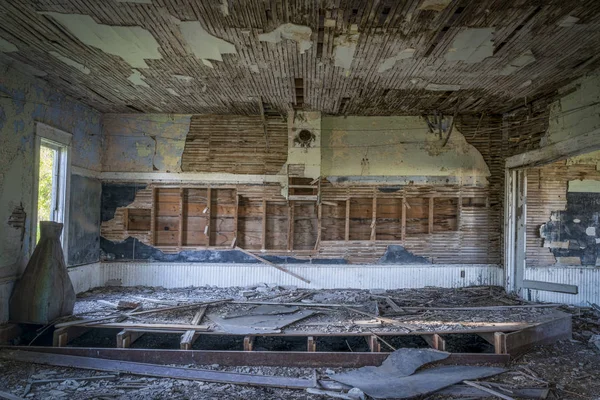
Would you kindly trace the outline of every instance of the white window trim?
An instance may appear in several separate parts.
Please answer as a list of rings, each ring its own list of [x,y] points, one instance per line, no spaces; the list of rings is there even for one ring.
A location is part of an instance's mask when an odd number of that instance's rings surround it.
[[[65,183],[64,187],[59,188],[59,209],[64,211],[61,218],[63,225],[63,229],[61,238],[65,259],[68,263],[68,240],[70,193],[71,167],[71,152],[72,134],[63,131],[40,122],[36,122],[35,139],[35,143],[33,192],[33,206],[30,224],[30,255],[32,254],[36,244],[37,230],[38,190],[39,182],[40,146],[45,142],[49,142],[58,146],[65,150],[59,151],[60,164],[65,167],[59,170],[60,181]]]

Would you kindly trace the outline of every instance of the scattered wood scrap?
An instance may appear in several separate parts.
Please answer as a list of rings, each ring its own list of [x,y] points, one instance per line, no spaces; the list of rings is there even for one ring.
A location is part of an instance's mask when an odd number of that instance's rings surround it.
[[[466,380],[462,382],[469,386],[476,388],[480,390],[491,394],[499,398],[506,400],[515,400],[514,398],[503,394],[499,392],[479,384],[471,381]]]
[[[279,270],[295,277],[307,283],[311,283],[309,282],[311,281],[291,271],[284,267],[271,262],[265,259],[245,250],[237,246],[236,245],[235,249],[244,253],[260,261],[265,264],[269,265]]]
[[[10,393],[6,392],[0,391],[0,399],[13,400],[25,400],[21,397],[19,397]]]
[[[315,383],[312,379],[296,378],[278,376],[256,375],[215,371],[191,368],[170,367],[161,365],[123,361],[119,361],[89,357],[74,356],[35,352],[7,350],[0,350],[0,359],[63,367],[88,369],[93,370],[125,373],[134,375],[187,380],[196,380],[209,382],[256,386],[273,387],[295,389],[304,389],[315,387]]]

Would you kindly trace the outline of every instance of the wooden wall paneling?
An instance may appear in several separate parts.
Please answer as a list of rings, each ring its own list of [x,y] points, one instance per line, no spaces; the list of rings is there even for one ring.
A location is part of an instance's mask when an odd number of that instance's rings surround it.
[[[429,199],[428,214],[428,233],[431,234],[434,232],[434,197],[430,197]]]
[[[407,236],[415,234],[425,234],[429,232],[428,226],[429,204],[429,199],[422,197],[407,197],[405,201],[406,207],[406,232]]]
[[[234,225],[234,237],[232,243],[232,247],[234,247],[237,243],[238,230],[239,212],[239,195],[236,190],[235,200],[235,204]]]
[[[178,220],[179,229],[178,234],[179,232],[178,239],[178,249],[181,249],[183,245],[184,219],[184,205],[183,207],[184,199],[184,188],[180,188],[179,191],[179,222]]]
[[[401,200],[402,204],[401,225],[401,239],[403,243],[403,245],[406,239],[406,225],[407,207],[406,198],[403,196]]]
[[[317,250],[320,244],[322,232],[322,204],[318,204],[317,207],[317,237],[315,243],[314,250]]]
[[[372,212],[373,202],[372,198],[362,198],[352,197],[350,204],[350,240],[370,240],[371,236]]]
[[[345,219],[345,233],[344,240],[349,242],[350,238],[350,208],[351,198],[346,199]]]
[[[435,232],[454,231],[458,231],[458,216],[459,198],[455,197],[434,197],[433,200],[433,205],[432,209],[433,213],[433,224]]]
[[[157,190],[156,188],[152,188],[152,192],[151,215],[151,225],[150,244],[152,245],[156,245],[156,220],[157,194]]]
[[[377,197],[376,218],[376,240],[402,240],[402,227],[401,229],[402,199],[400,198],[389,198]]]
[[[320,239],[323,241],[334,240],[345,240],[345,202],[341,203],[341,207],[339,202],[332,202],[337,205],[333,205],[322,203],[321,230],[321,235]]]
[[[374,196],[372,202],[372,216],[371,225],[370,240],[373,241],[376,239],[376,235],[377,217],[377,198],[378,197]]]
[[[235,213],[235,202],[236,190],[228,188],[215,188],[211,188],[210,227],[210,246],[216,246],[220,247],[227,246],[231,246],[235,233],[234,225]]]
[[[180,204],[180,192],[179,188],[162,188],[157,188],[157,204],[156,208],[157,212],[156,225],[156,246],[162,246],[168,248],[176,248],[178,244],[180,225],[179,226]]]
[[[204,230],[204,234],[207,239],[207,245],[210,246],[211,242],[210,237],[211,239],[212,211],[212,188],[208,186],[207,191],[207,195],[206,197],[207,205],[204,211],[203,211],[206,216],[206,225]]]
[[[289,208],[286,202],[278,202],[268,201],[266,204],[266,244],[265,248],[269,250],[287,250],[288,245],[289,215]]]
[[[262,229],[261,225],[262,219],[262,200],[240,196],[238,210],[238,235],[237,246],[246,249],[260,249],[262,246]]]
[[[294,247],[294,235],[295,215],[294,211],[295,205],[295,204],[292,200],[289,204],[288,231],[288,241],[287,250],[291,251]]]
[[[262,227],[261,236],[261,249],[264,250],[266,249],[267,233],[267,204],[266,199],[263,199],[262,204],[262,224],[261,229]]]
[[[318,218],[315,202],[308,202],[296,201],[294,207],[294,229],[293,250],[313,250],[317,237]]]
[[[185,188],[183,192],[183,230],[182,243],[183,247],[205,247],[209,246],[209,238],[206,234],[206,228],[210,223],[209,218],[210,214],[208,213],[210,206],[208,202],[208,189],[204,188]]]

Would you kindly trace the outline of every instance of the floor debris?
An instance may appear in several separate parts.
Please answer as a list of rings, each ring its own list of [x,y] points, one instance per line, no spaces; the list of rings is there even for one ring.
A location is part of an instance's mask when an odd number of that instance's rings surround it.
[[[279,333],[283,327],[287,326],[301,320],[312,316],[316,312],[309,310],[301,310],[292,314],[272,315],[264,315],[260,314],[256,315],[238,316],[234,318],[224,318],[215,313],[206,315],[209,319],[217,324],[228,333],[235,334],[270,333]]]
[[[449,357],[449,353],[426,349],[405,349],[397,350],[386,359],[380,367],[364,367],[353,371],[332,375],[331,379],[352,387],[358,388],[368,395],[376,399],[404,399],[435,392],[446,387],[465,380],[482,378],[500,374],[506,371],[504,368],[464,366],[447,366],[435,367],[414,373],[420,367]]]

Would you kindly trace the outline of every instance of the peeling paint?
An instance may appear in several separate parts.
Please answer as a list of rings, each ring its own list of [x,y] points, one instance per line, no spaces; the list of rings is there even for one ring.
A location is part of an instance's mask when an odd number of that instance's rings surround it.
[[[401,60],[408,59],[412,58],[416,49],[409,48],[401,51],[394,56],[385,59],[378,68],[378,72],[381,73],[393,68],[396,63]]]
[[[4,56],[0,51],[0,64],[3,64],[21,72],[22,73],[36,77],[42,77],[47,76],[47,73],[36,68],[28,64],[23,63],[17,60],[10,57]]]
[[[420,10],[428,10],[440,12],[449,6],[448,5],[453,1],[451,0],[423,0],[419,7]]]
[[[522,69],[528,65],[536,61],[536,58],[531,50],[527,50],[519,56],[511,61],[508,65],[501,70],[499,74],[505,76],[512,74]]]
[[[429,83],[425,88],[426,90],[433,91],[457,91],[461,89],[460,85],[447,84],[443,84]]]
[[[212,35],[203,28],[199,21],[189,21],[187,22],[180,22],[179,27],[184,39],[191,51],[197,58],[202,60],[206,64],[207,60],[223,61],[222,56],[224,54],[236,54],[237,51],[234,45],[222,39]]]
[[[474,147],[467,143],[463,135],[455,128],[446,146],[437,136],[430,133],[424,121],[418,117],[352,117],[322,117],[322,176],[375,176],[379,177],[426,176],[436,177],[440,176],[456,177],[467,182],[471,181],[470,177],[486,177],[491,174],[482,156]]]
[[[570,15],[567,15],[556,24],[560,27],[569,28],[575,25],[579,22],[580,18],[576,17]]]
[[[185,75],[173,75],[173,78],[177,80],[186,84],[190,84],[194,79],[193,77]]]
[[[568,182],[568,188],[567,192],[572,193],[600,193],[600,181],[596,180],[589,180],[573,180]]]
[[[180,95],[172,88],[167,88],[166,91],[172,95],[179,97]]]
[[[262,42],[277,43],[281,42],[283,39],[290,40],[297,42],[300,54],[303,54],[312,47],[312,43],[311,39],[312,31],[310,27],[288,23],[281,25],[276,29],[271,32],[258,35],[258,40]]]
[[[75,68],[81,72],[85,74],[90,74],[91,71],[82,64],[79,63],[54,51],[50,51],[49,54],[58,59],[64,63]]]
[[[133,69],[135,70],[132,70],[132,74],[127,79],[135,85],[140,86],[142,86],[147,88],[151,88],[150,87],[145,81],[146,78],[137,70]]]
[[[99,49],[106,53],[118,56],[134,68],[148,68],[145,59],[161,59],[162,55],[159,52],[159,45],[150,32],[138,26],[124,27],[126,26],[111,26],[96,23],[93,18],[87,15],[75,14],[62,14],[54,12],[41,12],[41,14],[50,16],[66,28],[76,37],[85,44]]]
[[[204,65],[211,68],[214,68],[213,64],[208,60],[207,59],[203,59],[201,60]]]
[[[96,171],[100,171],[101,132],[100,113],[51,88],[43,81],[28,75],[23,64],[12,61],[5,63],[3,58],[0,62],[0,92],[13,98],[0,98],[0,203],[4,206],[0,208],[0,278],[18,274],[27,262],[32,245],[29,240],[31,224],[29,218],[33,213],[33,178],[35,167],[34,162],[35,126],[36,122],[41,122],[73,134],[71,165]]]
[[[143,114],[105,114],[103,123],[105,135],[103,146],[103,170],[109,172],[181,172],[181,158],[185,145],[185,139],[189,130],[191,115]],[[136,151],[132,152],[133,147]]]
[[[337,36],[334,40],[334,65],[337,67],[341,67],[349,71],[353,60],[360,34],[358,33],[354,33],[352,34],[346,34]]]
[[[17,52],[18,50],[17,46],[13,44],[2,38],[0,38],[0,52],[8,53],[11,52]]]
[[[221,0],[221,3],[219,8],[221,12],[224,16],[229,16],[229,0]]]
[[[493,37],[495,30],[494,28],[470,28],[461,31],[456,36],[451,46],[445,55],[445,59],[449,61],[463,61],[467,63],[477,63],[493,55]]]

